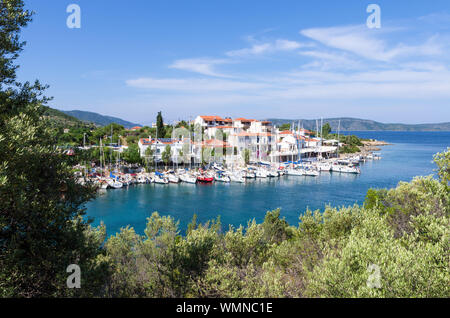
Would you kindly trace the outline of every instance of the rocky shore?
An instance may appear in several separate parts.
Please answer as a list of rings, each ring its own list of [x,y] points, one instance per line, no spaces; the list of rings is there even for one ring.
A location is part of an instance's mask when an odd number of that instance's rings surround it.
[[[382,149],[379,147],[384,146],[391,145],[393,144],[384,141],[374,140],[364,140],[363,142],[362,140],[363,146],[359,147],[361,151],[356,153],[350,154],[341,154],[338,156],[342,159],[344,159],[353,156],[362,155],[364,156],[369,154],[375,151],[379,151]]]

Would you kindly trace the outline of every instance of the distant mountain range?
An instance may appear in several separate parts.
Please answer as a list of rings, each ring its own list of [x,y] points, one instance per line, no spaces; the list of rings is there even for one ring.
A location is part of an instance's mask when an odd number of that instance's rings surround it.
[[[329,123],[333,131],[337,131],[340,120],[340,127],[341,131],[450,131],[450,122],[425,124],[412,124],[390,123],[383,123],[375,121],[355,118],[344,117],[342,118],[324,118],[323,123]],[[98,126],[105,126],[111,123],[116,123],[121,125],[128,129],[133,127],[142,125],[134,123],[115,117],[102,115],[94,112],[76,110],[68,111],[62,111],[45,106],[45,115],[49,117],[56,122],[70,126],[76,125],[82,123],[94,124]],[[283,119],[269,118],[265,120],[270,121],[277,126],[294,123],[297,125],[299,121],[304,129],[316,130],[316,120],[304,119]],[[320,126],[320,118],[318,122]]]
[[[93,124],[91,123],[83,122],[80,120],[59,110],[45,106],[43,106],[43,116],[51,121],[51,123],[57,126],[64,127],[84,126],[87,124]]]
[[[104,126],[108,125],[112,123],[116,123],[121,125],[128,129],[137,126],[142,126],[142,125],[135,123],[130,122],[116,117],[102,115],[94,112],[83,111],[77,110],[70,111],[60,111],[68,115],[76,118],[81,121],[95,124],[99,126]]]
[[[333,131],[337,131],[340,120],[340,130],[343,131],[450,131],[450,122],[429,124],[411,124],[389,123],[382,123],[370,120],[354,118],[324,118],[323,123],[329,123]],[[316,120],[294,119],[266,119],[278,127],[284,124],[290,124],[294,122],[296,126],[299,121],[303,128],[310,130],[316,130]],[[320,126],[320,119],[317,120]]]

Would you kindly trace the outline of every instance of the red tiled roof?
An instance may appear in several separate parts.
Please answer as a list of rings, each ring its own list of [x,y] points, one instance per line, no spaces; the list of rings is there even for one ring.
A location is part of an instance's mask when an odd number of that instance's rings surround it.
[[[236,118],[235,121],[248,122],[255,122],[258,120],[252,119],[240,118]]]
[[[223,121],[223,119],[219,116],[200,116],[203,120],[208,121]]]

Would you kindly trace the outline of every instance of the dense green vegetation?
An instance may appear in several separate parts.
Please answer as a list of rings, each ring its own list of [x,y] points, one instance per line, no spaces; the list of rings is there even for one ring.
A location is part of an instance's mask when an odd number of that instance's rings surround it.
[[[19,39],[20,29],[28,24],[31,19],[31,12],[24,10],[23,0],[7,0],[0,3],[0,120],[0,296],[5,297],[79,296],[98,294],[108,273],[108,263],[96,258],[105,252],[100,248],[103,238],[98,231],[93,231],[83,217],[84,213],[82,206],[95,195],[94,189],[89,186],[81,186],[75,182],[71,168],[75,163],[72,157],[63,154],[55,145],[57,140],[53,128],[46,117],[44,105],[49,99],[42,96],[46,87],[37,81],[33,84],[17,82],[15,61],[24,44]],[[65,281],[67,277],[66,269],[69,264],[78,264],[85,276],[85,288],[76,290],[66,288]]]
[[[280,215],[280,210],[268,212],[263,223],[249,222],[246,227],[230,228],[223,233],[219,219],[198,225],[195,216],[185,236],[181,236],[178,224],[173,218],[162,216],[155,212],[148,220],[144,236],[127,227],[108,239],[105,245],[106,258],[110,264],[112,272],[103,296],[114,297],[450,297],[449,252],[449,220],[450,204],[449,179],[436,180],[430,177],[417,177],[411,183],[401,182],[397,188],[389,190],[369,190],[364,205],[338,208],[326,207],[324,211],[307,211],[301,215],[299,226],[290,226]],[[439,170],[440,175],[448,171],[449,159]],[[449,155],[450,150],[445,154],[438,155],[436,160]],[[378,269],[380,275],[378,280],[374,274]]]
[[[76,118],[81,121],[94,124],[100,126],[104,126],[108,125],[112,123],[116,123],[123,126],[128,129],[137,126],[143,126],[138,124],[127,121],[116,117],[101,115],[97,113],[86,111],[74,110],[72,111],[60,111],[66,114]]]

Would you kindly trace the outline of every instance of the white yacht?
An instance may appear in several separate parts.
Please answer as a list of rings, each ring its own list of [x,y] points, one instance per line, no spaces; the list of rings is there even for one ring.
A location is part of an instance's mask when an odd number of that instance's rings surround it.
[[[169,182],[172,183],[178,183],[180,182],[180,178],[177,175],[173,174],[168,174],[167,177]]]
[[[256,172],[256,177],[259,178],[267,178],[268,176],[268,172],[266,170],[262,169],[257,169]]]
[[[268,177],[277,177],[279,176],[279,172],[277,170],[273,169],[272,169],[268,171]]]
[[[304,176],[304,171],[305,170],[301,169],[290,168],[286,170],[286,174],[289,176]]]
[[[319,176],[319,172],[318,171],[311,168],[307,169],[304,169],[304,175],[307,176],[315,176],[313,177]]]
[[[244,177],[241,174],[235,173],[229,176],[231,182],[244,183],[245,181]]]
[[[334,164],[332,167],[332,171],[334,172],[347,173],[360,174],[361,172],[359,168],[354,166],[342,165]]]
[[[328,162],[319,162],[317,165],[317,169],[320,171],[329,171],[327,172],[331,171],[332,165]]]
[[[164,175],[158,172],[155,172],[154,179],[154,183],[161,184],[167,184],[169,183],[168,179],[164,177]]]
[[[179,176],[180,180],[184,182],[189,183],[195,184],[197,181],[197,180],[196,176],[194,176],[186,172],[187,173],[180,174]]]
[[[227,176],[222,173],[216,173],[214,177],[215,181],[221,182],[225,182],[227,183],[231,181],[230,179],[231,178]]]
[[[120,182],[113,179],[108,179],[108,181],[107,182],[109,187],[114,189],[118,189],[123,187],[123,183]]]

